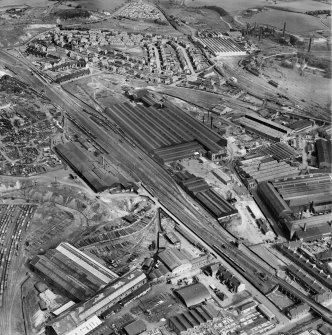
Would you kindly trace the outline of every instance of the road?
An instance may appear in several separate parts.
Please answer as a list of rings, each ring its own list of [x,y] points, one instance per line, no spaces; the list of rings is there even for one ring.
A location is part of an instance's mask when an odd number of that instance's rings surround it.
[[[256,271],[267,273],[272,283],[290,286],[272,273],[266,271],[257,261],[253,255],[249,258],[248,253],[244,253],[230,242],[235,239],[211,217],[200,213],[183,197],[172,177],[148,155],[140,149],[123,140],[120,142],[121,136],[114,132],[111,128],[107,128],[105,117],[79,100],[64,92],[59,85],[45,84],[34,75],[34,81],[36,90],[40,86],[44,88],[47,95],[54,103],[63,107],[69,115],[88,130],[92,135],[91,139],[106,152],[105,157],[138,180],[142,181],[148,188],[153,196],[157,197],[163,206],[208,245],[224,249],[220,254],[223,258],[231,259],[230,265],[241,270],[244,277],[259,289],[263,284],[257,275],[253,276]],[[308,303],[315,310],[320,313],[325,320],[332,324],[332,313],[328,310],[302,294],[295,289],[291,287],[292,293]],[[105,118],[105,123],[103,127],[91,121],[89,114],[83,112],[83,108],[91,113],[99,114],[101,118]],[[29,70],[23,71],[23,67],[20,73],[23,80],[31,77]],[[11,55],[5,54],[6,59],[11,59],[14,64],[21,61]],[[242,272],[244,268],[248,270]],[[1,56],[4,53],[0,51]]]

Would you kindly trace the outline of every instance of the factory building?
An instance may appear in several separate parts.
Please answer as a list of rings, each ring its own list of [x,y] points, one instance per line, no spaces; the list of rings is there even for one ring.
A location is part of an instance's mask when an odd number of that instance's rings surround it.
[[[275,179],[293,176],[298,176],[300,171],[295,167],[290,166],[287,162],[283,161],[278,161],[273,158],[269,156],[259,156],[257,157],[248,159],[241,161],[237,167],[237,169],[240,175],[244,180],[253,179],[257,183],[259,183]],[[255,187],[256,184],[252,185]]]
[[[283,218],[292,214],[292,211],[285,201],[276,190],[271,183],[267,182],[262,182],[264,183],[259,183],[257,187],[257,193],[260,198],[264,203],[273,215],[275,219],[280,220],[278,219]]]
[[[179,289],[175,291],[175,293],[188,308],[194,306],[198,305],[212,298],[211,297],[209,290],[201,283],[194,283],[196,284],[189,285]]]
[[[137,320],[124,327],[124,329],[127,335],[138,335],[145,331],[146,331],[147,328],[145,323],[141,320]]]
[[[238,211],[230,204],[219,194],[215,190],[211,188],[203,178],[194,176],[186,171],[184,172],[180,172],[176,174],[175,178],[182,188],[195,199],[211,214],[218,220],[222,221],[231,217],[237,215]]]
[[[325,207],[328,209],[332,209],[332,180],[329,174],[325,173],[326,174],[305,175],[289,178],[279,179],[273,181],[273,186],[286,202],[293,210],[301,211],[307,209],[312,210],[316,203],[317,204],[325,203]]]
[[[289,128],[293,130],[294,133],[296,133],[304,131],[309,129],[313,127],[314,124],[315,123],[309,120],[299,120],[289,125]]]
[[[296,237],[301,240],[316,240],[321,239],[330,235],[332,228],[330,224],[332,221],[332,213],[328,213],[328,214],[312,216],[310,217],[296,220],[292,220],[287,218],[282,222],[284,226],[289,232],[291,238],[295,234]]]
[[[255,155],[260,156],[270,156],[279,162],[284,161],[290,160],[296,158],[300,156],[300,154],[290,146],[288,144],[280,142],[278,142],[266,147],[265,147],[259,150],[258,151]]]
[[[158,253],[158,258],[166,267],[173,276],[177,276],[183,274],[187,272],[196,270],[208,265],[214,261],[215,259],[211,254],[207,254],[191,259],[191,256],[183,250],[179,250],[174,248],[169,248],[171,249],[166,249]]]
[[[48,327],[57,335],[67,335],[74,329],[81,325],[92,316],[99,316],[106,310],[120,302],[126,297],[134,291],[145,284],[147,281],[146,275],[140,270],[136,269],[119,278],[116,279],[111,283],[86,301],[77,304],[63,313],[58,317],[48,323]]]
[[[108,190],[116,192],[131,191],[137,190],[137,186],[133,183],[128,181],[114,169],[110,170],[110,164],[108,164],[107,171],[103,165],[103,164],[96,161],[96,157],[92,156],[89,152],[81,148],[76,144],[72,142],[69,142],[57,145],[54,149],[60,158],[78,175],[84,180],[94,192],[99,193]]]
[[[156,149],[154,153],[159,159],[162,164],[168,164],[172,162],[188,158],[203,156],[206,156],[207,152],[203,147],[203,146],[196,141],[192,141],[190,142],[176,144]]]
[[[257,116],[246,114],[245,116],[238,119],[237,122],[248,131],[254,133],[258,135],[276,142],[280,142],[280,139],[286,135],[290,134],[292,131],[291,129],[277,123],[273,121]]]
[[[222,36],[224,37],[211,37],[199,38],[197,39],[200,44],[205,48],[209,50],[214,56],[241,56],[246,55],[246,53],[245,49],[231,38]]]
[[[316,142],[316,149],[318,161],[318,164],[319,168],[325,168],[330,170],[332,166],[332,140],[318,139]]]
[[[223,138],[203,124],[196,120],[179,108],[169,102],[165,102],[162,109],[158,109],[151,107],[137,106],[135,107],[128,103],[120,104],[116,104],[111,107],[105,109],[105,113],[126,133],[134,139],[148,152],[152,155],[156,156],[160,155],[159,159],[165,163],[177,159],[182,159],[196,153],[203,154],[206,150],[206,155],[212,160],[219,160],[226,155],[227,140]],[[161,148],[167,148],[164,150],[157,151]],[[190,143],[187,148],[185,143]],[[172,155],[172,146],[174,150]]]
[[[214,321],[217,321],[218,317],[218,313],[211,304],[207,303],[208,304],[194,308],[190,309],[190,310],[180,314],[178,314],[168,319],[168,324],[171,329],[178,335],[182,335],[189,334],[194,332],[198,332],[207,325]]]
[[[318,240],[331,236],[332,232],[332,228],[329,222],[331,222],[331,216],[328,217],[324,216],[316,216],[318,217],[314,217],[314,218],[319,220],[319,224],[325,223],[326,224],[320,226],[316,226],[316,225],[312,228],[307,228],[307,222],[312,223],[312,221],[310,220],[306,220],[306,225],[303,226],[304,228],[295,231],[294,234],[295,239],[302,241],[308,242]],[[293,222],[294,225],[294,223],[299,227],[301,227],[298,222]],[[314,222],[314,224],[317,224],[317,222]]]
[[[323,236],[329,233],[328,224],[332,219],[332,214],[330,212],[332,208],[332,181],[329,174],[316,174],[312,175],[306,175],[289,178],[277,179],[271,182],[259,183],[257,187],[257,193],[259,197],[267,207],[275,220],[280,221],[289,234],[291,239],[295,232],[298,239],[314,239],[320,235]],[[300,218],[295,217],[294,214],[305,210],[320,214],[327,213],[324,215],[318,215]],[[310,229],[319,229],[315,231]]]
[[[90,297],[118,277],[117,275],[97,261],[82,252],[68,243],[63,242],[55,249],[50,249],[43,255],[38,255],[34,257],[30,263],[34,270],[43,276],[60,290],[66,293],[67,296],[76,302],[84,300]]]

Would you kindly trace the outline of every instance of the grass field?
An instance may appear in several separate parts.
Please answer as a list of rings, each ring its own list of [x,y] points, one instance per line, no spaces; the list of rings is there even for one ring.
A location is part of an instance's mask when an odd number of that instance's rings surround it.
[[[326,9],[330,9],[329,4],[323,3],[318,1],[308,0],[282,1],[278,1],[276,5],[273,0],[231,0],[185,0],[186,6],[191,6],[196,7],[208,5],[212,5],[219,6],[230,12],[235,12],[250,8],[267,6],[286,7],[297,11],[304,12],[310,10]],[[170,0],[165,0],[161,2],[167,2]]]
[[[325,30],[328,28],[321,22],[320,18],[304,14],[271,9],[269,10],[265,10],[257,14],[250,17],[241,17],[239,21],[248,22],[254,24],[255,22],[263,24],[269,24],[278,28],[282,29],[285,21],[286,23],[286,30],[291,32],[296,33],[303,35],[310,32],[317,30]]]

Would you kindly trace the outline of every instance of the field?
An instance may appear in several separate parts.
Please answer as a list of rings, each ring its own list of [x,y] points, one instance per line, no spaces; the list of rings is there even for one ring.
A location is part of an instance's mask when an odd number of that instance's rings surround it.
[[[328,28],[321,22],[320,18],[304,14],[284,11],[277,10],[273,9],[269,9],[261,12],[250,17],[241,17],[240,21],[248,22],[252,24],[256,23],[261,24],[268,24],[276,27],[282,29],[285,21],[286,23],[286,30],[290,32],[299,34],[304,35],[307,33],[317,30],[325,30]]]
[[[292,9],[292,10],[303,11],[322,9],[329,9],[329,4],[311,0],[279,1],[275,5],[274,1],[270,0],[248,0],[223,0],[222,2],[219,0],[185,0],[185,4],[188,6],[192,6],[196,7],[200,6],[209,5],[221,6],[223,8],[227,11],[232,12],[243,10],[247,8],[263,7],[264,6],[286,7]],[[166,0],[163,2],[167,2],[170,0]]]

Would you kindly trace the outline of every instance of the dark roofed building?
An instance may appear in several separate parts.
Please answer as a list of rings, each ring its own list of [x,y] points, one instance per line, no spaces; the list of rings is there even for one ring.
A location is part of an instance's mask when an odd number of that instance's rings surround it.
[[[124,327],[124,329],[127,334],[128,335],[136,335],[140,334],[145,331],[146,331],[146,324],[141,320],[137,320]]]
[[[332,165],[332,141],[330,140],[318,139],[316,142],[316,147],[318,162],[319,168],[322,168],[331,169]]]
[[[273,214],[274,218],[278,220],[279,219],[281,218],[292,214],[292,211],[285,201],[276,190],[272,184],[268,182],[262,182],[264,183],[259,183],[257,187],[257,191],[258,195],[271,212]]]
[[[211,298],[211,296],[208,289],[201,283],[194,283],[196,284],[189,285],[185,287],[181,288],[176,291],[177,296],[179,296],[179,297],[187,307],[191,307],[199,304]]]
[[[89,186],[94,192],[100,192],[112,189],[136,191],[137,187],[134,183],[128,181],[115,170],[114,173],[110,173],[103,168],[101,164],[97,162],[95,157],[94,157],[87,151],[81,148],[76,144],[72,142],[69,142],[57,145],[54,150],[64,162],[69,165],[71,169],[81,177]]]

